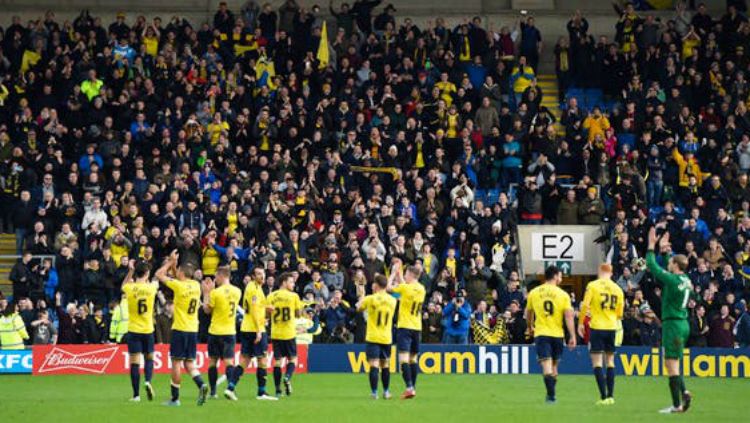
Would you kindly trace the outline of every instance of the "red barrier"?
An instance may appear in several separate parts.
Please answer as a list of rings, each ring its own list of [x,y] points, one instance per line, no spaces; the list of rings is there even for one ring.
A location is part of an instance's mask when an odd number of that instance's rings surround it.
[[[129,357],[126,345],[118,344],[102,344],[94,345],[89,344],[85,345],[33,345],[33,375],[68,374],[129,374]],[[169,355],[169,344],[156,344],[154,355],[154,373],[169,373],[172,365]],[[195,362],[202,373],[207,371],[209,363],[206,344],[199,344]],[[308,345],[298,345],[297,349],[298,355],[297,372],[306,373],[308,369]],[[255,362],[245,371],[254,373],[256,368]],[[235,351],[235,358],[239,360],[239,344]],[[268,355],[272,358],[272,347],[269,347]]]

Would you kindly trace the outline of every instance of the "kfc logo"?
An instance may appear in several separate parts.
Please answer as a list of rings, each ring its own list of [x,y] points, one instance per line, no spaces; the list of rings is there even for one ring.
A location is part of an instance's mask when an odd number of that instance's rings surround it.
[[[113,359],[118,350],[118,345],[106,347],[84,352],[73,352],[68,349],[59,347],[55,347],[45,355],[44,360],[37,370],[37,373],[49,373],[60,372],[64,373],[79,372],[86,373],[103,374]]]

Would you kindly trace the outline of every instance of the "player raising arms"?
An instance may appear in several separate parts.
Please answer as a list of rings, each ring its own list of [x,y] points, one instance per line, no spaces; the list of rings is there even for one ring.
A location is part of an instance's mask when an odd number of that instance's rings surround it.
[[[199,323],[198,318],[198,310],[201,299],[201,286],[199,282],[189,278],[194,272],[193,266],[187,263],[178,266],[179,254],[175,249],[169,256],[162,267],[158,269],[155,275],[158,280],[172,290],[174,294],[174,320],[172,326],[172,335],[170,347],[170,357],[172,362],[171,377],[171,399],[164,405],[175,406],[180,406],[179,396],[182,366],[190,374],[199,390],[197,404],[200,406],[204,404],[208,393],[208,387],[202,379],[199,371],[195,366],[195,361],[197,350],[197,339]],[[174,274],[174,278],[168,275],[169,271]]]
[[[208,330],[209,384],[212,398],[216,395],[217,371],[217,362],[221,359],[225,367],[225,373],[228,381],[232,378],[234,367],[234,357],[236,328],[235,324],[237,307],[242,295],[241,290],[230,283],[230,266],[221,266],[217,269],[214,282],[209,279],[203,282],[203,309],[205,313],[211,315],[211,322]],[[225,390],[225,398],[236,401],[237,397],[230,390]]]
[[[690,392],[686,390],[684,380],[680,373],[680,362],[686,342],[690,332],[687,305],[693,290],[691,281],[685,272],[688,267],[688,258],[684,255],[676,255],[670,258],[667,266],[668,272],[661,268],[656,262],[655,249],[658,243],[661,250],[667,250],[669,246],[669,233],[665,232],[661,239],[657,240],[656,227],[651,227],[648,236],[648,250],[646,256],[647,267],[654,277],[656,284],[662,287],[662,345],[664,349],[665,366],[669,377],[669,385],[672,398],[672,406],[661,410],[660,413],[681,413],[687,411],[691,405],[692,396]]]
[[[598,405],[610,405],[615,403],[613,395],[615,380],[615,344],[616,332],[624,310],[624,295],[621,288],[611,280],[612,268],[611,264],[603,264],[599,266],[597,280],[591,282],[587,285],[585,295],[580,310],[578,333],[583,339],[585,330],[583,320],[586,315],[590,313],[590,355],[594,373],[600,394]],[[603,355],[606,355],[606,379],[603,370]]]
[[[267,303],[263,288],[265,281],[265,270],[261,267],[255,267],[252,272],[252,280],[246,285],[241,307],[245,310],[245,315],[240,328],[241,354],[240,364],[235,367],[232,377],[228,379],[228,387],[225,392],[225,396],[236,398],[235,389],[245,369],[249,366],[253,359],[257,359],[257,370],[256,374],[257,384],[257,400],[276,400],[279,399],[266,393],[266,387],[267,371],[269,367],[269,358],[266,353],[268,348],[268,339],[266,331],[266,325]]]
[[[295,278],[292,273],[287,272],[280,275],[279,280],[279,289],[268,295],[267,302],[272,312],[271,337],[271,342],[273,346],[274,364],[274,379],[277,398],[281,396],[282,367],[282,359],[286,359],[286,371],[283,377],[286,396],[290,396],[292,392],[291,379],[296,367],[297,358],[296,343],[296,318],[300,315],[303,305],[297,293],[294,292]]]
[[[555,266],[550,266],[545,271],[545,282],[530,291],[527,298],[526,317],[530,330],[534,337],[538,360],[542,369],[547,393],[546,398],[546,403],[556,403],[555,391],[558,372],[558,364],[563,352],[564,336],[563,322],[567,325],[570,338],[567,345],[572,349],[576,346],[574,315],[569,294],[558,286],[562,279],[561,271]]]
[[[158,284],[150,282],[150,267],[145,261],[130,260],[128,272],[123,282],[122,288],[123,296],[127,303],[129,316],[127,339],[130,365],[130,373],[133,395],[130,401],[140,402],[140,368],[141,358],[143,358],[145,385],[148,401],[154,400],[154,390],[151,383],[154,364],[153,358],[154,348],[154,302],[158,289]]]
[[[422,324],[422,308],[426,293],[424,287],[418,280],[422,270],[414,265],[408,266],[402,276],[401,261],[396,261],[392,267],[389,284],[389,290],[400,295],[399,300],[396,340],[401,372],[407,389],[400,398],[409,399],[416,397],[416,382],[418,370],[417,362],[421,338]]]
[[[388,280],[384,275],[376,274],[372,286],[373,294],[362,297],[357,305],[357,311],[365,311],[367,320],[366,335],[366,354],[370,365],[369,376],[370,385],[373,399],[377,399],[378,375],[379,369],[383,387],[383,399],[390,399],[391,395],[389,390],[390,378],[390,371],[389,367],[392,339],[392,326],[397,300],[387,293]]]

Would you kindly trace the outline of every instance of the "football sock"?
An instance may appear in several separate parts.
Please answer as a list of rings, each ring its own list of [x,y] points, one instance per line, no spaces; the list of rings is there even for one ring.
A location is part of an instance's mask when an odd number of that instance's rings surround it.
[[[410,363],[410,370],[411,374],[412,386],[414,389],[416,386],[417,377],[419,370],[418,372],[418,367],[417,363]]]
[[[289,362],[286,366],[286,372],[285,374],[287,379],[290,380],[291,380],[292,376],[294,373],[296,367],[296,363]]]
[[[390,381],[390,369],[388,368],[384,368],[382,369],[381,370],[381,379],[384,391],[385,392],[389,391]]]
[[[681,399],[680,397],[681,393],[680,376],[669,376],[669,385],[672,398],[672,402],[674,407],[679,407],[681,404]]]
[[[144,361],[144,377],[146,382],[150,382],[152,379],[153,370],[154,366],[154,361],[155,360],[146,358]]]
[[[131,383],[133,391],[133,397],[139,397],[140,379],[140,364],[131,364],[130,371]]]
[[[413,380],[411,374],[411,368],[410,364],[406,363],[402,363],[401,365],[401,369],[402,377],[406,386],[407,389],[412,388],[413,388],[413,384],[412,386]]]
[[[684,378],[681,374],[679,377],[680,385],[680,392],[682,393],[686,392],[686,388],[684,380]]]
[[[607,397],[613,397],[614,395],[615,377],[615,368],[613,367],[608,367],[606,372],[607,392]]]
[[[228,383],[228,387],[231,382],[235,371],[235,366],[227,365],[225,369],[225,376]]]
[[[180,385],[178,384],[171,383],[170,385],[171,395],[171,399],[173,402],[178,400],[179,399],[179,395]]]
[[[280,367],[275,365],[274,369],[273,374],[276,392],[279,393],[281,392],[281,384],[282,372]]]
[[[258,395],[262,395],[265,394],[266,390],[267,370],[266,368],[258,368],[257,370],[256,377],[258,388]]]
[[[232,374],[232,376],[229,380],[228,389],[232,391],[234,391],[235,388],[244,372],[244,367],[240,365],[236,365],[238,366],[234,366],[234,370]],[[259,373],[260,369],[258,369]]]
[[[212,396],[216,394],[216,386],[218,378],[218,372],[216,367],[215,366],[211,366],[208,370],[210,393]]]
[[[378,368],[374,367],[370,367],[369,374],[369,381],[372,394],[373,393],[377,393],[378,381]]]
[[[553,399],[555,398],[555,380],[554,376],[549,375],[545,375],[544,378],[544,382],[546,387],[547,395],[548,398]]]
[[[192,379],[198,388],[200,388],[205,384],[201,376],[200,372],[197,368],[193,368],[190,372],[190,377],[191,375]]]
[[[607,398],[606,382],[602,367],[594,367],[593,371],[599,391],[601,400]]]

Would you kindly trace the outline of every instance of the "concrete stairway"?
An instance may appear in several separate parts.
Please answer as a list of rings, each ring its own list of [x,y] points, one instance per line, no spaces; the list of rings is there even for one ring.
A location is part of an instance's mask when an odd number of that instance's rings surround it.
[[[8,278],[11,270],[17,260],[14,258],[0,258],[0,291],[3,295],[7,296],[12,293],[12,284]],[[7,255],[16,255],[15,234],[0,234],[0,255],[4,256]]]
[[[558,135],[563,136],[565,135],[565,127],[559,123],[562,112],[559,101],[559,89],[557,83],[556,75],[552,74],[540,74],[537,78],[537,82],[543,93],[541,105],[547,107],[557,120],[555,127]]]

